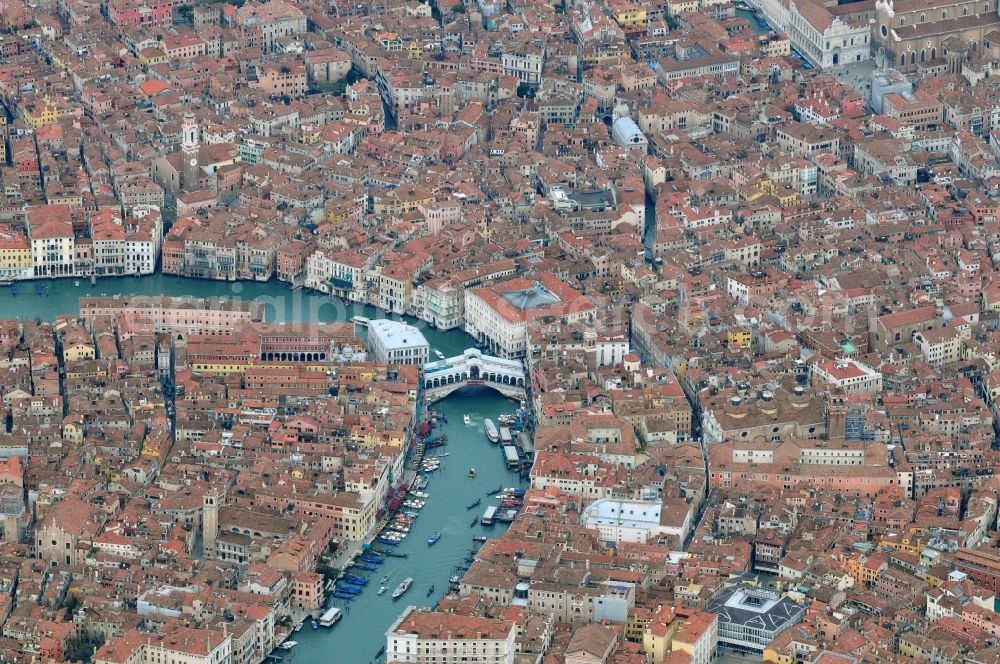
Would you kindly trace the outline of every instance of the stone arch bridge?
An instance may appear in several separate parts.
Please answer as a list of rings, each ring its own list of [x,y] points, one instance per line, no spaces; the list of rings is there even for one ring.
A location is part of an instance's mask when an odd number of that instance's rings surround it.
[[[464,386],[485,386],[494,389],[511,398],[524,399],[526,378],[522,362],[486,355],[477,349],[469,348],[460,355],[423,364],[423,385],[426,398],[432,401],[443,399]]]

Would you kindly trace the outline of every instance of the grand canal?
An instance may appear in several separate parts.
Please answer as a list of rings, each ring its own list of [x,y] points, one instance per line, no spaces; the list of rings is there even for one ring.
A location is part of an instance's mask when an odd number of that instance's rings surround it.
[[[518,476],[506,470],[499,450],[488,442],[483,433],[483,420],[515,409],[518,404],[486,388],[459,391],[435,406],[449,419],[438,431],[448,434],[448,445],[435,452],[445,454],[441,469],[431,475],[429,497],[408,537],[397,549],[408,554],[407,558],[388,558],[371,577],[363,594],[353,601],[332,604],[344,608],[344,618],[332,628],[313,630],[307,625],[292,637],[299,644],[283,657],[296,664],[364,664],[375,661],[376,654],[385,644],[385,631],[408,605],[431,606],[447,591],[449,581],[475,546],[473,535],[500,536],[504,525],[470,527],[471,519],[496,502],[485,494],[499,486],[517,486]],[[10,288],[0,288],[0,318],[28,317],[51,321],[58,315],[78,313],[78,297],[85,295],[133,294],[239,298],[264,304],[266,320],[292,323],[348,321],[354,316],[385,317],[373,307],[346,305],[309,291],[293,291],[278,283],[221,283],[155,275],[150,277],[101,280],[94,286],[84,281],[62,280],[18,283],[15,296]],[[410,320],[421,328],[433,348],[451,357],[473,344],[471,338],[460,330],[440,332]],[[414,577],[413,588],[399,600],[393,601],[390,592],[377,596],[379,581],[383,574],[391,574],[390,589],[405,577]],[[433,547],[427,544],[427,537],[437,530],[443,535]],[[467,512],[466,506],[481,498],[481,507]],[[471,466],[478,472],[473,480],[467,476]],[[470,415],[471,425],[464,425],[463,415]],[[436,589],[428,596],[431,584]]]

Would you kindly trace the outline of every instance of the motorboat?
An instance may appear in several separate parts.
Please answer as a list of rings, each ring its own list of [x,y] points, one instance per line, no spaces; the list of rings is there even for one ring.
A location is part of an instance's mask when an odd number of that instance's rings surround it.
[[[387,583],[390,578],[390,574],[385,574],[381,579],[380,583],[384,585],[385,584]]]
[[[428,545],[432,545],[436,543],[441,537],[441,531],[437,531],[427,538]]]
[[[478,542],[484,543],[489,540],[487,536],[480,535],[476,535],[478,536],[473,536],[473,541]]]
[[[312,620],[311,621],[311,625],[312,629],[316,630],[319,626],[318,622],[314,619]]]
[[[381,585],[378,590],[377,594],[380,596],[384,594],[387,590],[387,586],[383,585]]]
[[[413,584],[413,577],[408,577],[402,581],[393,592],[392,596],[394,600],[397,599],[407,592]]]
[[[484,430],[488,440],[492,443],[498,443],[500,435],[499,430],[493,420],[487,418],[484,421]]]
[[[475,478],[476,476],[476,471],[474,468],[470,468],[468,472],[468,476],[471,478]]]
[[[280,644],[279,648],[286,650],[290,650],[297,645],[297,641],[286,641]]]
[[[435,349],[436,350],[433,350],[434,355],[439,359],[445,359],[445,358],[444,354],[440,351]]]
[[[294,633],[300,631],[303,625],[303,621],[301,621],[297,623],[293,629]]]
[[[471,419],[469,415],[465,414],[463,418],[465,426],[466,425],[470,425],[471,423]]]

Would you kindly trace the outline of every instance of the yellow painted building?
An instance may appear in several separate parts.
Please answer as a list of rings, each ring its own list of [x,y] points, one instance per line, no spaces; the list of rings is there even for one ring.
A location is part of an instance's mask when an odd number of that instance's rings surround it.
[[[699,0],[668,0],[667,7],[667,13],[672,16],[687,13],[691,13],[697,11],[699,7]]]
[[[865,587],[870,587],[875,583],[882,565],[882,561],[876,561],[867,556],[861,555],[854,555],[847,560],[846,569],[857,585]]]
[[[0,274],[6,278],[11,277],[21,276],[30,271],[32,267],[32,258],[30,245],[26,240],[23,235],[17,234],[0,233]]]
[[[321,136],[321,132],[317,126],[309,125],[302,125],[300,132],[300,143],[307,145],[311,145],[319,141]]]
[[[799,199],[799,194],[796,192],[787,192],[778,196],[778,201],[781,206],[789,206],[795,204]]]
[[[658,607],[657,611],[643,633],[643,650],[647,658],[647,663],[656,664],[663,661],[671,651],[672,642],[680,623],[675,617],[674,607],[667,605]]]
[[[727,334],[728,340],[729,347],[748,348],[752,345],[753,336],[751,331],[740,329],[730,329]]]
[[[50,125],[58,122],[60,115],[59,108],[47,96],[40,102],[29,103],[19,107],[23,119],[30,126],[36,129]]]
[[[162,49],[150,47],[142,50],[139,54],[139,60],[142,65],[147,66],[151,66],[167,62],[168,58]]]
[[[925,571],[919,577],[932,588],[936,588],[938,587],[947,580],[947,574],[943,573],[948,571],[948,566],[935,566],[937,567],[932,567]]]
[[[392,214],[399,215],[418,210],[418,208],[427,208],[434,200],[433,196],[428,190],[418,194],[415,190],[392,190],[387,192],[374,203],[374,214]]]
[[[76,343],[69,346],[64,346],[63,351],[63,362],[77,362],[83,360],[90,360],[94,359],[96,355],[94,346],[89,344],[81,343]]]
[[[920,538],[911,536],[912,537],[883,537],[879,542],[879,548],[890,548],[893,550],[907,553],[911,555],[917,556],[924,547],[924,542]]]
[[[647,22],[647,13],[646,9],[636,5],[627,4],[614,7],[615,19],[621,28],[645,27]]]

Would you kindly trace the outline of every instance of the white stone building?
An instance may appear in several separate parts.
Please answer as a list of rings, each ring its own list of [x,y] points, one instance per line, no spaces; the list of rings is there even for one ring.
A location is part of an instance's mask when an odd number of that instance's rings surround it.
[[[820,380],[847,393],[864,392],[882,392],[883,378],[880,372],[862,363],[849,359],[838,359],[817,363],[813,368],[813,375]]]
[[[429,343],[422,333],[415,327],[404,323],[383,319],[369,320],[367,339],[372,361],[383,363],[415,364],[422,365],[428,362],[429,356]]]
[[[870,26],[862,23],[853,24],[834,15],[821,3],[814,0],[751,0],[751,4],[757,7],[771,26],[777,30],[788,34],[794,48],[815,66],[823,68],[839,67],[846,64],[868,60],[871,56],[871,45]]]
[[[411,606],[390,627],[386,633],[385,661],[409,664],[457,664],[471,662],[482,664],[513,664],[515,653],[516,624],[509,620],[441,613]]]
[[[663,505],[658,501],[600,499],[591,504],[584,510],[581,521],[587,528],[598,531],[601,541],[614,543],[629,542],[643,544],[660,536],[671,536],[683,541],[690,526],[689,518],[685,518],[680,527],[664,524],[661,517]]]

